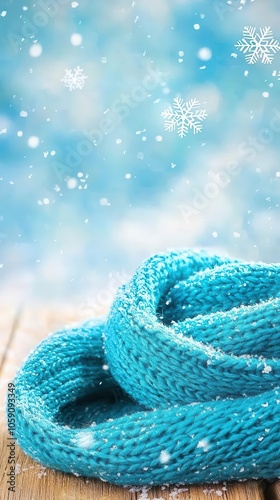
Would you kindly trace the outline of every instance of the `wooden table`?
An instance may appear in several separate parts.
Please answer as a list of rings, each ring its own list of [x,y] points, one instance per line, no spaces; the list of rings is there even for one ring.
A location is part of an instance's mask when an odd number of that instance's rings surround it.
[[[192,486],[174,486],[153,488],[149,490],[144,488],[136,489],[118,487],[101,481],[64,474],[47,469],[36,463],[27,456],[17,447],[16,452],[17,471],[16,480],[16,493],[8,492],[7,481],[7,462],[8,456],[7,439],[8,435],[6,430],[4,404],[8,383],[12,380],[16,370],[33,347],[49,333],[68,324],[84,319],[74,307],[60,307],[47,310],[41,306],[25,307],[19,311],[9,305],[1,305],[0,312],[0,384],[1,395],[0,428],[1,432],[0,441],[1,460],[0,465],[0,499],[35,500],[124,500],[216,500],[220,498],[228,500],[280,500],[280,481],[272,484],[267,484],[263,481],[253,481],[223,484]]]

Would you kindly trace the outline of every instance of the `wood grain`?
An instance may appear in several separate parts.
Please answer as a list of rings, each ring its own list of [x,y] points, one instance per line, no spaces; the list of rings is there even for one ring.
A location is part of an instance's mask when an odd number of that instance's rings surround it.
[[[6,480],[7,456],[7,432],[5,426],[4,406],[1,402],[0,424],[1,435],[0,444],[1,455],[0,472],[0,499],[33,500],[150,500],[216,500],[220,498],[227,500],[265,500],[263,482],[252,481],[226,484],[191,486],[178,486],[160,487],[149,489],[125,488],[119,487],[100,481],[66,474],[47,469],[34,462],[17,447],[16,456],[18,471],[16,478],[16,494],[8,493]],[[2,355],[3,362],[0,377],[3,382],[2,387],[1,401],[7,388],[7,384],[13,377],[16,370],[22,363],[32,348],[52,331],[81,319],[68,305],[55,310],[47,310],[38,307],[23,310],[19,319],[16,311],[11,312],[0,315],[0,324],[6,333],[1,334],[1,344],[6,346]],[[277,491],[277,486],[270,485],[271,491]],[[280,499],[280,497],[276,496],[272,500]]]
[[[9,347],[12,341],[13,336],[15,332],[20,313],[18,307],[11,307],[10,305],[6,305],[1,307],[0,324],[0,373],[1,373]]]
[[[267,484],[265,491],[265,500],[280,500],[280,481],[277,481],[271,484]]]

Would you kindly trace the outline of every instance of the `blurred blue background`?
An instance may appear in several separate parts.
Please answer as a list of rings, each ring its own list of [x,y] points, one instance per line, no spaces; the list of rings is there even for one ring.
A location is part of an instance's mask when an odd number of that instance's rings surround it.
[[[280,51],[271,52],[271,64],[258,60],[251,65],[236,45],[243,37],[244,26],[255,27],[258,34],[263,27],[270,27],[274,41],[280,41],[280,0],[255,1],[195,0],[112,0],[101,2],[96,0],[19,2],[2,0],[0,10],[0,47],[1,79],[0,112],[0,252],[1,297],[64,301],[80,298],[82,305],[92,300],[103,305],[109,303],[117,286],[129,276],[145,257],[171,247],[206,247],[214,251],[251,260],[279,261],[280,226],[279,222],[280,182]],[[180,138],[176,129],[170,132],[165,129],[164,110],[173,105],[177,96],[185,101],[196,98],[207,113],[200,133],[189,132]],[[66,71],[73,75],[80,71],[81,81],[72,81],[73,90],[67,86]]]

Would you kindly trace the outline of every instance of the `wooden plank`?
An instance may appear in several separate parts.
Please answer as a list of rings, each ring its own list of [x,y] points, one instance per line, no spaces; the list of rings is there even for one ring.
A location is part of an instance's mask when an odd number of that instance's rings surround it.
[[[0,309],[0,374],[4,363],[6,354],[12,339],[12,337],[15,331],[16,325],[18,318],[19,311],[17,306],[12,306],[8,304],[6,306],[2,305]]]
[[[267,484],[267,486],[265,490],[265,500],[280,500],[280,481],[276,481],[276,482],[269,484]]]
[[[1,459],[0,464],[0,498],[5,498],[6,490],[7,492],[4,470],[7,460],[4,459],[7,455],[7,443],[5,427],[5,401],[7,390],[7,385],[10,380],[7,376],[4,375],[4,367],[6,364],[7,360],[10,356],[10,350],[18,319],[18,312],[16,306],[6,305],[2,304],[0,310],[0,399],[1,403],[0,408],[0,455]]]
[[[0,478],[2,486],[0,492],[1,499],[36,500],[74,500],[78,499],[89,500],[199,500],[222,498],[228,500],[264,500],[262,483],[254,481],[226,484],[191,486],[164,486],[150,489],[146,488],[122,488],[97,480],[60,473],[43,467],[32,460],[17,447],[16,454],[18,473],[16,477],[16,494],[9,496],[6,486],[7,449],[6,445],[8,436],[5,429],[3,415],[0,421],[2,440],[1,451]],[[80,319],[73,309],[68,306],[57,310],[46,310],[42,308],[24,310],[10,344],[2,370],[2,375],[5,380],[11,380],[16,370],[22,363],[32,348],[51,332]]]
[[[263,486],[261,481],[248,481],[244,482],[240,482],[228,483],[209,485],[193,486],[189,486],[189,495],[184,498],[191,500],[216,500],[219,498],[226,500],[264,500]]]

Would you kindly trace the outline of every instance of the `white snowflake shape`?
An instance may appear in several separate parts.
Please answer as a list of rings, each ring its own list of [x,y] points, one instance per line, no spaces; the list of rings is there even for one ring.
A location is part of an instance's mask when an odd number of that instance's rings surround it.
[[[272,30],[268,27],[260,28],[260,33],[256,32],[256,28],[249,26],[245,26],[243,32],[243,36],[242,40],[239,40],[235,45],[239,50],[245,54],[245,59],[248,64],[255,64],[260,58],[262,63],[267,64],[271,64],[273,60],[275,53],[280,50],[280,45],[278,40],[274,40]]]
[[[161,115],[166,119],[165,124],[165,130],[170,132],[175,130],[177,127],[177,132],[180,138],[182,138],[190,131],[188,130],[193,130],[194,134],[201,132],[202,128],[201,122],[208,116],[205,110],[198,110],[200,103],[197,99],[191,99],[185,103],[182,98],[177,97],[173,99],[174,101],[173,109],[171,106],[162,112]]]
[[[77,89],[81,89],[80,90],[84,87],[85,83],[85,79],[89,77],[84,75],[83,69],[78,66],[77,67],[72,70],[73,69],[67,69],[66,68],[64,77],[61,80],[65,85],[66,88],[69,88],[69,92],[70,91]]]

